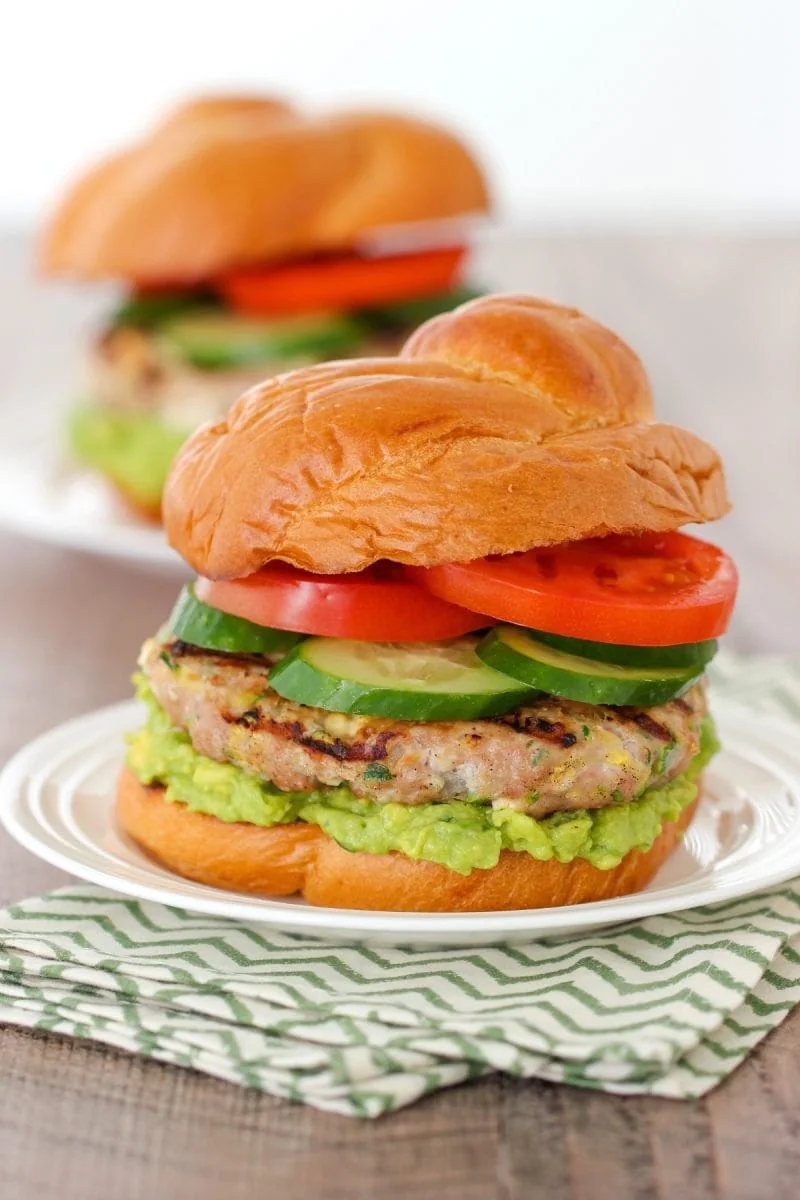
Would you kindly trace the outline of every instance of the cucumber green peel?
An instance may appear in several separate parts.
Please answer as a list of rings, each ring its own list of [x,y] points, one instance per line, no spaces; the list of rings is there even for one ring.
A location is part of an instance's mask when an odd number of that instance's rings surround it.
[[[297,646],[270,673],[270,684],[278,694],[296,702],[332,711],[416,721],[467,720],[503,714],[534,699],[539,692],[498,672],[481,662],[476,655],[477,639],[467,637],[444,643],[383,644],[331,638],[309,638]]]
[[[302,640],[303,635],[261,626],[206,605],[196,597],[194,583],[183,588],[167,623],[168,628],[174,637],[192,645],[207,649],[232,653],[266,655],[286,652]]]
[[[599,705],[632,705],[645,707],[664,703],[678,696],[702,675],[702,667],[625,667],[568,654],[538,641],[533,633],[518,627],[497,626],[487,634],[477,648],[477,654],[487,665],[544,692],[577,701]]]
[[[112,313],[109,324],[113,327],[133,326],[142,329],[155,329],[168,319],[188,311],[196,311],[201,307],[206,310],[219,312],[223,311],[212,293],[201,290],[189,290],[180,292],[166,292],[138,295],[134,293],[121,302],[117,309]]]
[[[256,364],[276,359],[314,361],[349,351],[363,340],[366,328],[357,319],[343,315],[327,314],[262,320],[244,317],[231,313],[199,310],[182,313],[163,321],[158,328],[158,339],[165,348],[199,369],[220,370]]]
[[[583,640],[531,629],[527,633],[538,641],[568,654],[593,660],[622,666],[666,668],[691,667],[703,668],[713,659],[718,649],[718,642],[714,640],[660,647],[624,645]]]

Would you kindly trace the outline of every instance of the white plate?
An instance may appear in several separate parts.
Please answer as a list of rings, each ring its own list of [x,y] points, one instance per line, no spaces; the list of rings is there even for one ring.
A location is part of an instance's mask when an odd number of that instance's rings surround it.
[[[188,569],[177,553],[168,546],[162,529],[137,519],[116,498],[112,490],[102,479],[68,464],[50,432],[29,427],[24,420],[5,421],[0,444],[0,525],[14,532],[53,544],[122,560],[159,571],[187,575]],[[51,413],[54,429],[59,427],[56,415]]]
[[[704,801],[681,846],[646,891],[611,901],[549,909],[473,914],[405,914],[317,908],[296,900],[269,900],[219,890],[178,878],[149,859],[117,826],[113,814],[114,782],[123,756],[123,734],[141,724],[142,708],[133,700],[75,719],[34,740],[11,760],[0,775],[0,818],[8,832],[33,853],[72,874],[126,894],[214,915],[270,925],[278,930],[328,939],[393,944],[482,945],[560,935],[745,895],[800,874],[800,737],[795,726],[732,707],[721,707],[716,714],[725,748],[707,771]]]

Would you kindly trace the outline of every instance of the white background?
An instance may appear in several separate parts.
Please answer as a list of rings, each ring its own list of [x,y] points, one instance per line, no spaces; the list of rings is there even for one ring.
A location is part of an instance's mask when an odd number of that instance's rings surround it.
[[[139,130],[167,104],[200,88],[273,90],[312,106],[373,103],[419,110],[455,124],[481,148],[495,178],[497,196],[505,210],[546,226],[793,225],[800,214],[800,2],[796,0],[223,0],[19,0],[5,11],[0,76],[0,223],[27,223],[42,215],[69,174]]]

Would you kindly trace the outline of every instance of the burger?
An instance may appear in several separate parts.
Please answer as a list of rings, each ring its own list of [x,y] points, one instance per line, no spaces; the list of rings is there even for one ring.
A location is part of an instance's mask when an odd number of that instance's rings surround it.
[[[201,422],[221,417],[244,389],[289,368],[355,355],[395,353],[421,320],[459,304],[472,293],[465,287],[464,217],[487,209],[487,192],[481,170],[465,146],[448,131],[415,119],[382,113],[343,113],[313,118],[266,97],[201,97],[171,113],[140,142],[97,165],[69,191],[44,232],[40,258],[45,272],[122,282],[125,295],[95,339],[89,355],[82,397],[69,418],[70,447],[81,462],[100,471],[141,515],[157,521],[166,473],[179,446]]]
[[[196,572],[162,630],[142,647],[138,688],[148,716],[132,738],[118,788],[118,818],[130,837],[169,869],[205,884],[270,896],[301,894],[312,904],[362,909],[425,911],[503,910],[598,901],[645,887],[678,844],[700,801],[703,770],[717,747],[703,675],[730,618],[738,578],[726,553],[679,527],[720,518],[728,507],[722,467],[714,449],[687,431],[655,421],[647,375],[635,354],[612,332],[575,310],[521,295],[480,298],[422,325],[395,358],[341,361],[289,372],[246,391],[224,418],[197,431],[180,450],[167,482],[164,510],[168,538]]]

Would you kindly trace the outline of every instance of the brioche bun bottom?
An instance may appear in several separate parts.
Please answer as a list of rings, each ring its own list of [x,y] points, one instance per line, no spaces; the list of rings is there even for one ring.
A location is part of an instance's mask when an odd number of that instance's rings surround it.
[[[645,888],[674,849],[695,813],[697,801],[685,809],[677,822],[666,824],[649,851],[631,850],[617,867],[602,871],[583,858],[563,865],[555,860],[537,861],[525,852],[502,851],[498,864],[490,870],[476,869],[466,877],[434,863],[409,859],[398,853],[379,855],[347,852],[318,827],[300,822],[269,827],[227,822],[192,811],[180,803],[165,802],[163,786],[142,784],[128,769],[123,769],[117,787],[117,815],[126,833],[160,863],[181,876],[215,887],[271,897],[299,894],[316,906],[408,912],[449,912],[492,911],[559,906],[609,899]]]

